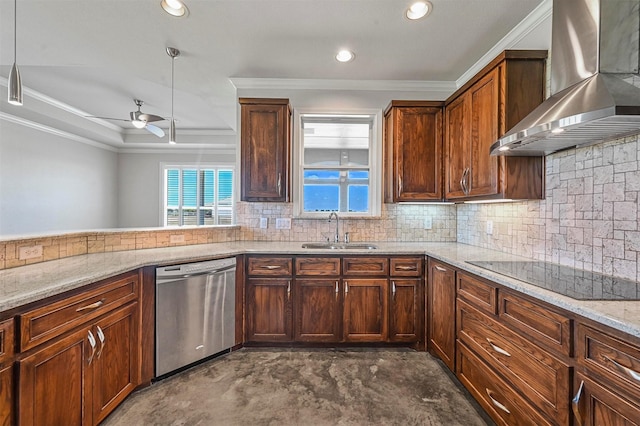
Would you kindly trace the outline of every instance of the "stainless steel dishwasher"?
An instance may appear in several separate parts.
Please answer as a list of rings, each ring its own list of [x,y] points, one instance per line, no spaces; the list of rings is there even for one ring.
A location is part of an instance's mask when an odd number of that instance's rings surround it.
[[[232,347],[235,342],[235,278],[236,262],[234,258],[156,268],[156,378]]]

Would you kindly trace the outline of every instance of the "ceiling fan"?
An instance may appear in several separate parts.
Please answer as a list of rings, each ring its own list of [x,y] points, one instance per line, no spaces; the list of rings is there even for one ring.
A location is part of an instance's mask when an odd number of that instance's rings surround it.
[[[144,103],[141,99],[133,99],[137,107],[137,111],[130,112],[130,119],[125,119],[106,117],[99,117],[91,116],[88,118],[96,118],[108,120],[123,121],[130,122],[135,127],[139,129],[145,129],[151,133],[159,137],[164,137],[165,133],[163,129],[151,123],[165,120],[165,118],[157,115],[144,113],[140,110]]]

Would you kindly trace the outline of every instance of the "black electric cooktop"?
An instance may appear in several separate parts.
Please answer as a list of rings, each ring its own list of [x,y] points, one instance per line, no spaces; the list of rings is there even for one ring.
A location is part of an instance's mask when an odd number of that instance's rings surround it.
[[[536,286],[579,300],[640,300],[640,283],[634,281],[623,279],[552,263],[540,261],[468,261],[466,262],[524,282]]]

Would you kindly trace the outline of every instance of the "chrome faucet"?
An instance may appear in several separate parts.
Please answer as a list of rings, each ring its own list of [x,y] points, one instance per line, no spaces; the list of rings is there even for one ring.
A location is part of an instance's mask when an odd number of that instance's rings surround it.
[[[331,219],[335,217],[336,221],[336,228],[334,236],[334,240],[335,244],[340,242],[339,229],[339,218],[336,212],[331,212],[329,216],[328,222],[331,223]]]

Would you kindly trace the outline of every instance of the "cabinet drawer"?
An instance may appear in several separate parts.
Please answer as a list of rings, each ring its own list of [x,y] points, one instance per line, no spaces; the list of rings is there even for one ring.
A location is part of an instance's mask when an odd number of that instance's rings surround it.
[[[458,355],[456,373],[458,378],[480,404],[490,415],[497,424],[506,426],[529,425],[551,425],[541,415],[524,401],[517,392],[512,389],[501,379],[469,349],[463,344],[458,342]]]
[[[296,258],[296,275],[303,276],[333,276],[340,275],[340,258],[321,257],[319,258]]]
[[[501,374],[514,388],[518,393],[561,425],[569,425],[569,410],[570,388],[569,367],[556,359],[534,344],[503,327],[494,320],[463,302],[459,302],[457,315],[458,337],[494,370]]]
[[[99,287],[51,304],[31,310],[19,316],[20,332],[20,351],[25,351],[64,333],[89,320],[97,317],[137,298],[139,293],[138,273],[134,273]]]
[[[248,274],[256,276],[290,276],[292,273],[292,257],[249,257],[247,262]]]
[[[13,318],[0,322],[0,367],[6,364],[11,362],[13,357],[14,351],[14,322]]]
[[[390,259],[390,272],[391,276],[398,276],[417,277],[422,275],[422,271],[423,259],[420,257],[395,257]]]
[[[523,337],[531,340],[553,351],[567,356],[571,356],[572,343],[571,339],[572,327],[572,320],[538,303],[527,300],[507,291],[501,291],[498,298],[499,302],[498,313],[501,321],[510,327],[519,331]]]
[[[494,286],[484,281],[460,271],[457,277],[457,296],[479,310],[491,315],[496,315],[497,311],[497,299],[498,289]]]
[[[640,400],[640,347],[634,345],[582,324],[578,324],[577,329],[576,353],[578,362],[602,378],[605,382],[610,383],[613,388],[622,390],[627,397],[636,401]]]
[[[343,260],[343,274],[349,276],[384,276],[388,275],[389,268],[388,259],[381,257],[377,258],[361,257],[345,257]]]

